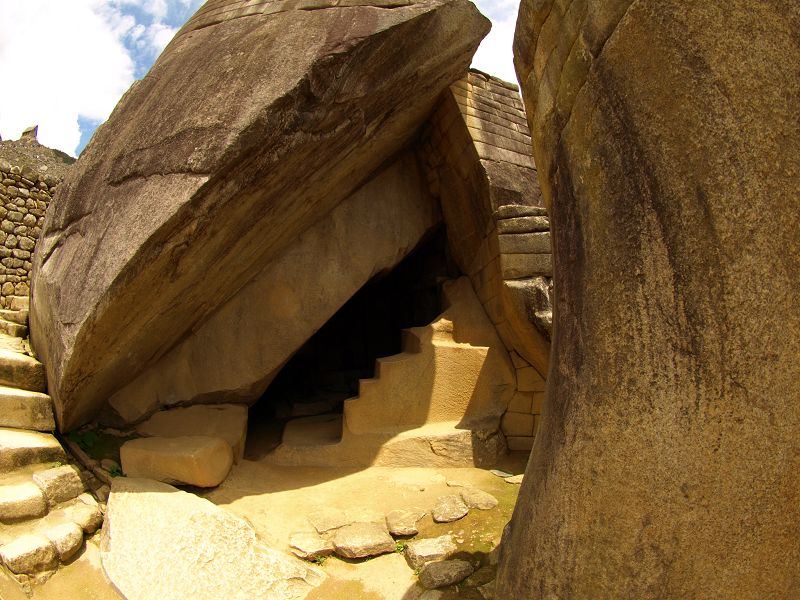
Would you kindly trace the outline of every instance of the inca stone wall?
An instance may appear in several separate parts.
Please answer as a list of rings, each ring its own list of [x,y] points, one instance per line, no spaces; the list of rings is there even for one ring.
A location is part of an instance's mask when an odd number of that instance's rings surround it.
[[[43,226],[44,216],[59,180],[53,175],[40,173],[28,166],[11,165],[8,161],[0,158],[0,220],[0,287],[0,306],[6,308],[12,296],[28,296],[30,288],[31,257]]]
[[[552,257],[550,247],[549,221],[536,180],[536,169],[530,154],[530,136],[517,86],[473,70],[450,87],[431,118],[423,137],[423,156],[428,168],[428,179],[432,192],[441,200],[452,255],[463,272],[468,275],[485,310],[510,354],[517,373],[517,390],[502,421],[502,428],[511,450],[530,450],[540,419],[548,362],[551,321]]]

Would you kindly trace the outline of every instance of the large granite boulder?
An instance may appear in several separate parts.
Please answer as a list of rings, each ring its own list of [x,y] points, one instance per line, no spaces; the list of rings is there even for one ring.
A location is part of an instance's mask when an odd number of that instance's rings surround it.
[[[552,361],[544,416],[501,558],[497,598],[791,598],[799,596],[800,506],[800,300],[800,128],[800,45],[797,41],[800,5],[786,0],[703,2],[672,0],[617,0],[564,3],[551,0],[522,0],[515,46],[540,179],[553,224],[556,304]]]
[[[444,88],[465,72],[471,57],[490,24],[468,0],[348,2],[346,6],[324,1],[247,4],[231,1],[207,2],[175,37],[145,79],[133,85],[105,125],[101,127],[61,187],[50,210],[34,260],[31,338],[48,369],[48,379],[61,429],[69,429],[90,418],[100,404],[153,363],[243,287],[305,229],[322,218],[410,140]]]

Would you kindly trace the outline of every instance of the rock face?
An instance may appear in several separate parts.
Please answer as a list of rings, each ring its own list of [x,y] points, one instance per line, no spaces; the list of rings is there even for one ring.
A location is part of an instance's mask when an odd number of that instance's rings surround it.
[[[318,583],[323,576],[294,558],[262,546],[258,541],[252,526],[242,519],[206,500],[159,482],[141,479],[116,478],[113,483],[102,534],[101,557],[103,569],[116,588],[129,600],[194,598],[198,600],[223,598],[244,599],[258,598],[287,600],[306,597],[313,583]]]
[[[235,296],[199,327],[195,332],[113,396],[109,403],[125,421],[134,422],[158,408],[210,397],[248,402],[258,398],[286,360],[360,288],[376,274],[394,266],[440,221],[439,209],[425,192],[414,156],[404,152],[400,157],[304,232]]]
[[[555,325],[547,404],[500,563],[497,598],[785,598],[798,597],[800,449],[800,214],[796,200],[800,182],[800,134],[795,124],[800,105],[800,47],[795,40],[800,4],[781,0],[686,3],[675,0],[623,0],[565,5],[551,0],[522,0],[515,46],[517,70],[523,85],[541,184],[552,218],[555,271]]]
[[[101,403],[158,359],[236,293],[297,236],[348,196],[413,136],[444,88],[464,73],[475,49],[489,24],[467,0],[430,0],[412,3],[378,0],[369,5],[321,3],[289,9],[271,2],[240,9],[240,3],[231,1],[206,3],[167,48],[147,76],[131,88],[60,186],[34,257],[32,340],[49,369],[48,380],[62,430],[88,420]]]

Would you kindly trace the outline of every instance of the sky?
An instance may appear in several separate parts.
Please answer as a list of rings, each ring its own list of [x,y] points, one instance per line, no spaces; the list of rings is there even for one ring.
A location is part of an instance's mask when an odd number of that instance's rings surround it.
[[[18,139],[24,129],[32,125],[39,125],[38,138],[40,143],[77,157],[88,142],[98,125],[107,119],[119,99],[135,80],[143,77],[163,49],[186,20],[202,5],[204,0],[0,0],[0,72],[4,74],[4,92],[0,97],[0,137],[5,140]],[[474,67],[509,81],[516,81],[512,61],[512,41],[519,0],[473,0],[483,14],[492,20],[492,31],[480,46],[473,62]]]

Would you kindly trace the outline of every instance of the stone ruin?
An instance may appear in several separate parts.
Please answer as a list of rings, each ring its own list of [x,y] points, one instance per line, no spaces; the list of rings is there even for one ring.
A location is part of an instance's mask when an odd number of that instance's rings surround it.
[[[61,187],[39,244],[32,295],[31,338],[45,365],[60,429],[68,432],[93,420],[122,429],[153,430],[152,422],[181,422],[191,406],[267,405],[292,416],[271,459],[284,464],[337,465],[489,464],[507,449],[530,450],[540,413],[549,352],[552,265],[548,221],[537,185],[526,119],[516,86],[466,68],[488,22],[467,2],[403,4],[389,11],[367,5],[319,11],[281,8],[267,1],[241,9],[237,3],[208,2],[183,28],[146,77],[131,89],[92,141]],[[410,310],[371,322],[341,315],[349,301],[385,305],[388,295],[402,294]],[[330,360],[331,349],[359,357],[319,373],[309,367],[289,382],[298,360]],[[392,274],[410,260],[420,265],[396,284]],[[395,288],[359,300],[378,279]],[[327,327],[340,329],[321,349],[317,340]],[[303,389],[313,374],[318,388]],[[156,431],[177,431],[165,423]]]
[[[781,0],[727,5],[656,0],[593,3],[522,0],[514,52],[528,115],[514,86],[466,67],[488,24],[466,0],[303,2],[209,0],[182,29],[145,79],[133,86],[58,190],[41,231],[33,262],[31,339],[47,371],[48,392],[25,400],[43,403],[36,428],[69,431],[98,424],[138,436],[120,450],[125,474],[208,487],[223,481],[234,463],[259,461],[280,467],[489,466],[508,450],[532,450],[521,491],[498,557],[497,580],[478,587],[483,598],[792,598],[797,597],[798,345],[800,338],[797,182],[798,46],[791,34],[799,9]],[[257,543],[252,525],[194,495],[143,479],[120,479],[104,531],[103,567],[126,597],[179,597],[191,587],[192,598],[229,596],[235,580],[243,597],[305,598],[321,574]],[[71,466],[35,473],[25,505],[0,498],[0,521],[9,510],[79,511],[71,529],[48,534],[41,545],[0,545],[5,566],[52,567],[100,524],[98,510]],[[392,553],[396,536],[417,530],[417,510],[387,513],[386,528],[319,513],[309,519],[317,532],[292,535],[292,552],[307,559]],[[446,559],[458,551],[452,536],[410,542],[404,556],[429,589],[460,582],[474,571],[469,561]],[[440,498],[431,511],[444,521],[497,506],[497,498],[456,481],[446,482],[461,492]],[[5,383],[43,390],[42,369],[21,344],[11,376]],[[144,520],[160,532],[189,518],[214,527],[188,531],[180,547],[139,534]],[[156,570],[177,554],[178,591],[168,577],[141,584],[141,556]],[[0,161],[7,179],[50,195],[49,183]],[[3,393],[4,419],[30,420],[28,406]],[[22,280],[8,280],[12,312],[23,311]],[[4,182],[8,213],[20,205],[19,186]],[[38,441],[55,458],[64,452],[55,440]],[[108,473],[86,459],[96,476]]]

